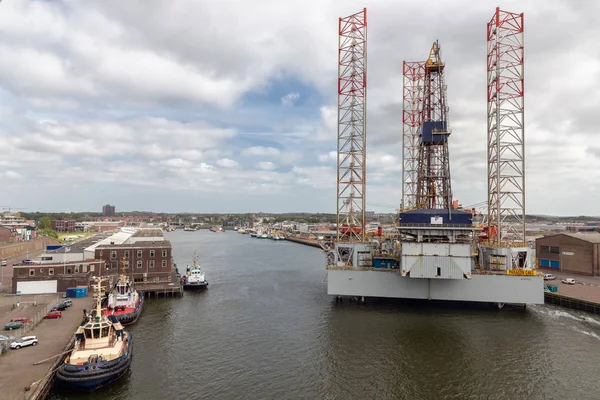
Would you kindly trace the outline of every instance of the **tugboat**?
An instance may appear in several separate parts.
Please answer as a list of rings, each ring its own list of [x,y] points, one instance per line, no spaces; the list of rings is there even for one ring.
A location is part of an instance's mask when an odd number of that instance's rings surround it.
[[[102,289],[101,284],[103,280],[98,278],[96,301],[96,308],[89,315],[85,315],[84,320],[75,333],[76,340],[73,349],[66,357],[57,371],[56,378],[62,384],[84,391],[92,391],[110,384],[122,376],[130,366],[132,358],[132,334],[126,331],[114,315],[102,315]]]
[[[122,325],[128,325],[136,322],[142,311],[144,300],[143,294],[139,291],[135,290],[132,283],[125,274],[125,259],[122,262],[122,272],[112,291],[108,296],[107,309],[103,311],[103,315],[114,315]]]
[[[193,266],[186,266],[186,275],[182,276],[181,282],[184,290],[200,290],[208,288],[208,282],[205,278],[204,274],[197,262],[196,252],[194,252]]]

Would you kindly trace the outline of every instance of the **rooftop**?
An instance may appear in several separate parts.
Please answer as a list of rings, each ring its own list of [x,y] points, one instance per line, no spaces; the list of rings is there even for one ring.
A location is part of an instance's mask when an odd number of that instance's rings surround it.
[[[600,233],[562,233],[567,236],[568,236],[592,243],[600,243]]]
[[[162,229],[156,228],[141,228],[143,229],[139,229],[131,236],[134,237],[164,237],[164,234]]]
[[[166,240],[161,240],[159,241],[137,241],[133,243],[127,242],[124,243],[106,244],[96,247],[100,248],[104,248],[108,247],[113,248],[136,248],[143,247],[147,248],[167,246],[165,247],[171,247],[170,241]]]
[[[92,245],[86,248],[85,247],[85,251],[95,251],[96,247],[106,245],[116,245],[124,243],[127,240],[135,233],[135,230],[126,228],[122,228],[120,231],[108,237],[103,239]]]

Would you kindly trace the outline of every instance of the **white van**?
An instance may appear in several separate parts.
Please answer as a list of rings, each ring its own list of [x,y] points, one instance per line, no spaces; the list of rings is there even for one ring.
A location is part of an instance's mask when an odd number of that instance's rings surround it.
[[[4,267],[7,266],[7,261],[5,260],[1,260],[0,262],[0,266]]]
[[[544,280],[553,280],[557,278],[552,274],[544,274]]]

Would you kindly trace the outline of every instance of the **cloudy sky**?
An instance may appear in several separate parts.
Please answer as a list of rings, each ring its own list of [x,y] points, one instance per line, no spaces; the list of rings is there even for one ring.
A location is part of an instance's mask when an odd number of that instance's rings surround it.
[[[452,133],[450,148],[453,194],[464,206],[486,201],[486,60],[485,27],[495,10],[498,1],[418,1],[234,0],[88,0],[5,0],[0,3],[0,206],[32,210],[97,211],[108,202],[120,210],[215,212],[271,212],[304,211],[335,212],[337,68],[337,19],[368,7],[368,210],[392,212],[401,200],[401,160],[402,60],[425,60],[432,42],[439,38],[446,66]],[[504,10],[525,13],[526,63],[526,146],[527,212],[564,215],[600,215],[600,142],[597,122],[600,106],[599,2],[580,0],[544,0],[536,1],[501,1]]]

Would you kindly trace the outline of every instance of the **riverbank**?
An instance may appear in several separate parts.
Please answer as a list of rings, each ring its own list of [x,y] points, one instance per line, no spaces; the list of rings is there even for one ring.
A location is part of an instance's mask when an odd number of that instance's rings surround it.
[[[286,240],[293,242],[298,243],[309,246],[315,247],[322,248],[318,241],[314,239],[309,239],[304,237],[298,236],[289,236],[285,238],[287,239]]]
[[[55,366],[62,357],[53,357],[65,351],[65,347],[72,339],[77,326],[81,323],[84,309],[90,309],[93,305],[93,299],[89,297],[72,299],[73,305],[63,312],[62,318],[44,320],[43,315],[58,302],[61,295],[44,295],[3,296],[0,311],[0,321],[4,324],[14,317],[26,317],[33,318],[32,328],[28,328],[11,331],[2,331],[3,334],[17,337],[35,335],[39,341],[37,346],[30,346],[17,350],[9,349],[7,353],[1,357],[0,368],[0,392],[5,399],[26,400],[43,399],[53,379]],[[12,306],[20,299],[20,306],[14,310]],[[43,360],[47,360],[37,365],[32,365]]]

